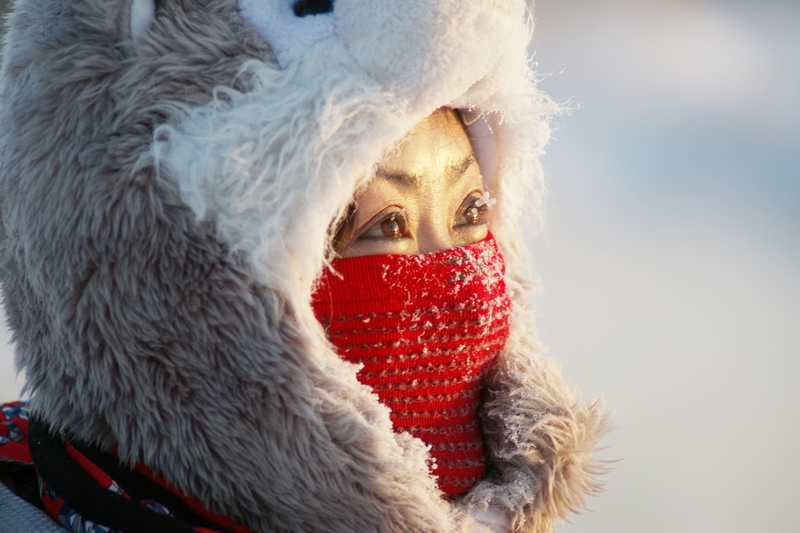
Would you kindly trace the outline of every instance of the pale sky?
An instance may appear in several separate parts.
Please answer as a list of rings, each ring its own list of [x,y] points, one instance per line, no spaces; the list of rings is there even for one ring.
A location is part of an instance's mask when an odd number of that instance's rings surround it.
[[[580,108],[557,121],[561,128],[544,161],[550,192],[547,230],[532,246],[543,289],[537,299],[539,327],[551,353],[588,395],[603,394],[618,420],[603,456],[617,460],[604,494],[590,501],[591,511],[558,530],[564,533],[795,533],[800,530],[800,386],[800,121],[800,4],[795,2],[538,0],[536,46],[539,72],[555,74],[541,83],[558,100],[571,99]]]

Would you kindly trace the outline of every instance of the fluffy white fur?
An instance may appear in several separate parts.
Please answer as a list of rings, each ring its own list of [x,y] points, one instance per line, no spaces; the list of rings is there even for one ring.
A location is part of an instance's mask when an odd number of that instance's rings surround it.
[[[335,30],[335,12],[303,17],[299,17],[294,14],[293,7],[298,0],[239,0],[239,5],[243,16],[257,27],[269,43],[278,62],[283,67],[287,67],[292,63],[312,45],[332,35]]]
[[[125,0],[19,0],[11,17],[0,90],[0,179],[3,290],[20,366],[25,367],[36,413],[57,428],[118,450],[123,459],[139,460],[206,505],[259,531],[468,531],[507,515],[514,530],[544,533],[597,490],[602,467],[592,455],[608,424],[599,402],[581,403],[561,379],[558,367],[543,357],[534,332],[523,230],[540,219],[543,184],[539,158],[549,140],[549,119],[559,108],[537,89],[526,55],[532,20],[524,0],[335,0],[333,15],[289,19],[285,0],[175,0],[160,3],[148,30],[142,5]],[[338,359],[310,310],[309,298],[329,252],[328,232],[385,152],[423,118],[444,104],[463,110],[484,176],[498,201],[491,226],[506,259],[516,318],[507,348],[490,375],[482,419],[492,473],[456,502],[444,502],[427,470],[427,453],[419,440],[392,431],[387,409],[355,377],[355,367]]]
[[[494,232],[509,235],[502,239],[513,256],[522,247],[512,235],[523,209],[538,216],[541,198],[541,173],[537,161],[550,137],[545,119],[559,109],[535,88],[524,54],[530,34],[522,2],[440,2],[435,9],[411,2],[339,0],[336,4],[338,34],[315,44],[280,72],[256,61],[242,67],[252,84],[245,93],[219,88],[215,100],[204,107],[191,110],[177,127],[165,126],[157,131],[156,160],[170,167],[170,174],[179,184],[183,199],[202,220],[214,220],[221,237],[236,251],[247,255],[270,286],[286,288],[287,295],[309,296],[311,285],[323,266],[328,225],[350,201],[354,190],[368,178],[380,154],[437,107],[450,104],[465,110],[484,177],[502,201]],[[244,10],[255,8],[240,0]]]
[[[312,285],[323,266],[330,223],[352,198],[353,191],[369,177],[383,150],[414,124],[400,112],[390,94],[341,58],[346,56],[335,41],[316,44],[300,64],[278,72],[258,61],[245,64],[243,74],[251,84],[246,92],[220,88],[210,105],[190,110],[177,126],[163,126],[156,130],[155,161],[169,170],[169,175],[178,183],[183,201],[194,210],[199,219],[213,221],[220,238],[229,244],[232,250],[251,261],[259,280],[281,292],[300,307],[308,307]]]
[[[155,4],[155,0],[132,0],[131,4],[130,21],[130,31],[132,40],[137,43],[141,43],[144,35],[152,26],[156,8]]]
[[[511,526],[511,517],[508,512],[493,506],[489,506],[485,509],[479,508],[474,508],[471,514],[477,523],[474,529],[474,533],[504,533],[508,532]]]

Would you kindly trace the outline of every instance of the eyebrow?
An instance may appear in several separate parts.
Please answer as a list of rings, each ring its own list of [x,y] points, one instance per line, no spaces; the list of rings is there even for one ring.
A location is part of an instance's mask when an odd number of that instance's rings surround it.
[[[423,176],[416,174],[409,174],[401,172],[392,172],[379,165],[376,168],[376,176],[393,181],[397,181],[408,187],[418,187]],[[471,165],[476,162],[475,154],[469,154],[461,160],[449,165],[446,170],[446,179],[448,185],[452,185],[461,179]]]

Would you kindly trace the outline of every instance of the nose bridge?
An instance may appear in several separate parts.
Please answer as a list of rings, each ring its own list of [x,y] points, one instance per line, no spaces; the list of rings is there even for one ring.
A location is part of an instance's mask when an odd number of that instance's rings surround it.
[[[453,248],[456,244],[454,241],[450,226],[442,216],[436,216],[442,213],[429,210],[420,220],[416,235],[417,253],[424,254]]]

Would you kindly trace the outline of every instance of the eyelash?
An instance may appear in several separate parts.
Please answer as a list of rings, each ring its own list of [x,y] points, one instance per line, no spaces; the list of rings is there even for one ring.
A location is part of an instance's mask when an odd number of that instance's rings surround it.
[[[408,228],[407,217],[404,211],[394,208],[390,208],[380,213],[364,225],[364,229],[355,236],[354,240],[383,239],[399,239],[408,236]],[[395,234],[393,235],[387,234],[387,230]]]

